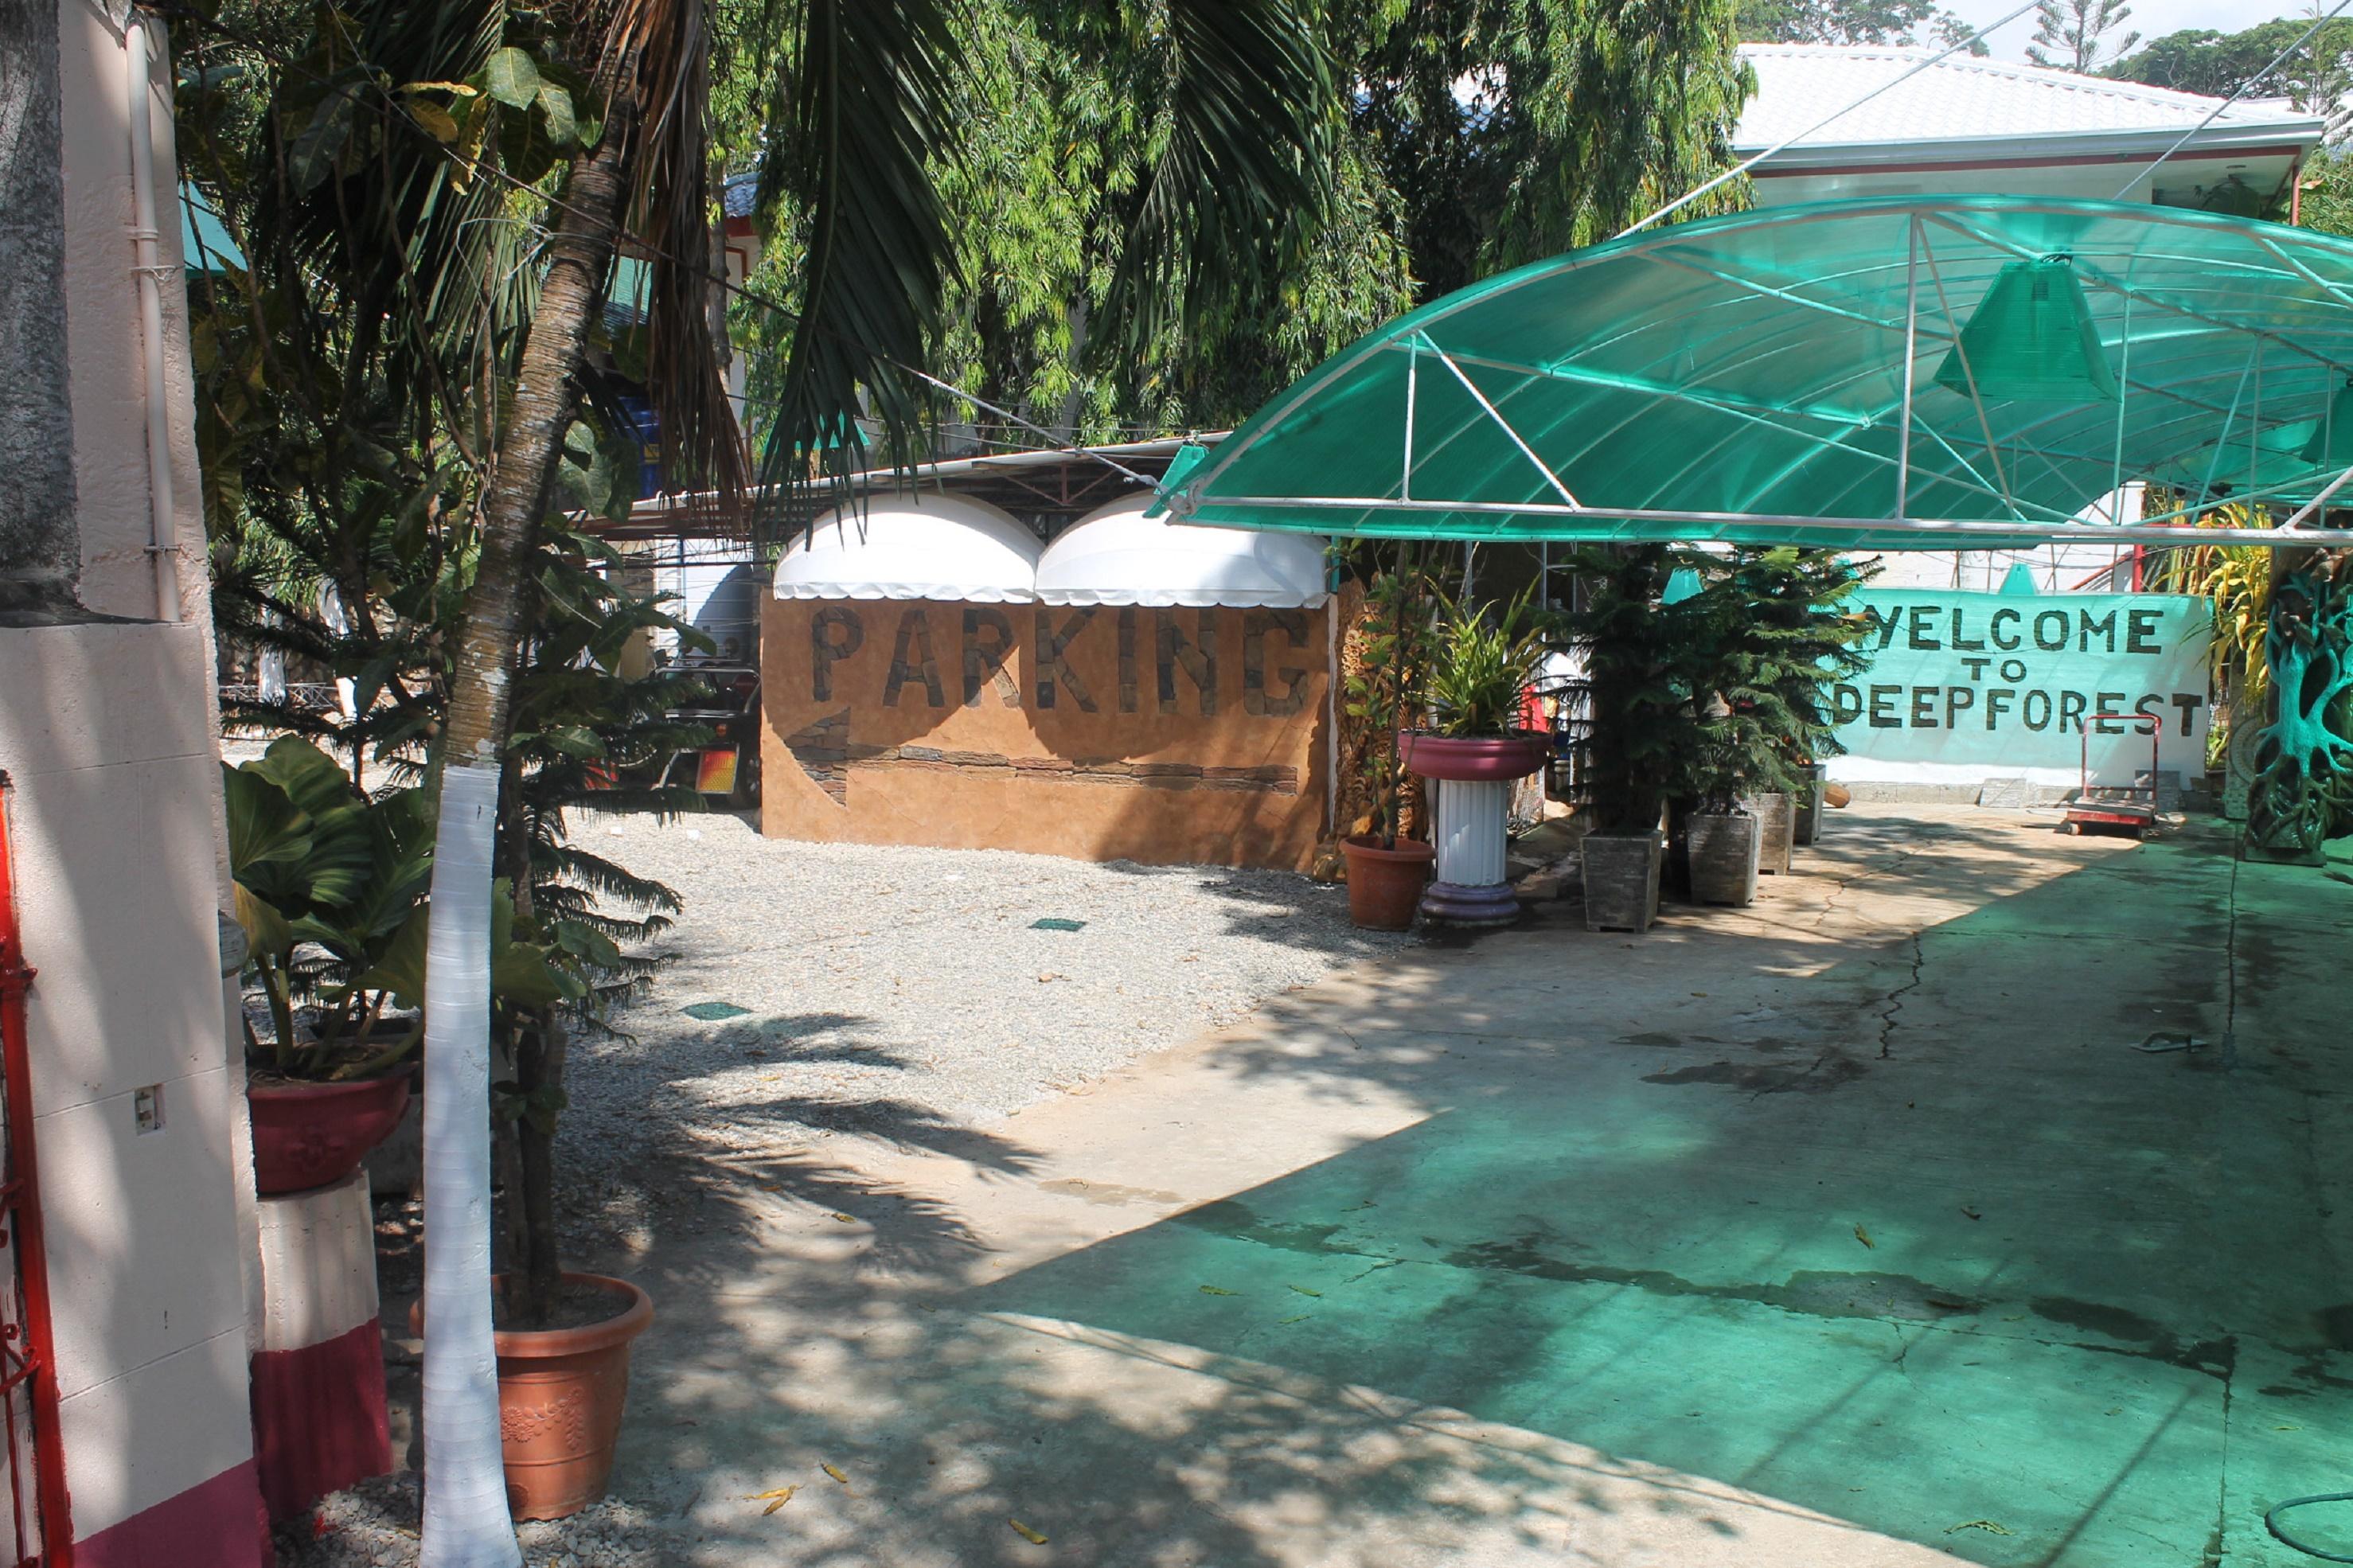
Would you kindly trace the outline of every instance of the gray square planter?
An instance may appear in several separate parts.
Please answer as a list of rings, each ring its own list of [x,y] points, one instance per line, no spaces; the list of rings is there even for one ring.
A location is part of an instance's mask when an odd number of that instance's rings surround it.
[[[1632,835],[1588,835],[1582,842],[1581,858],[1587,925],[1589,931],[1616,930],[1641,933],[1650,927],[1658,910],[1662,845],[1656,832]]]
[[[1796,817],[1796,798],[1787,793],[1771,793],[1743,797],[1742,805],[1759,823],[1758,868],[1760,873],[1784,875],[1789,873]]]
[[[1743,813],[1723,816],[1695,813],[1686,820],[1686,844],[1690,861],[1693,897],[1697,902],[1742,907],[1753,902],[1757,889],[1759,837],[1759,818]]]
[[[1807,783],[1796,798],[1792,841],[1797,845],[1812,845],[1820,839],[1824,816],[1823,788],[1827,773],[1826,764],[1817,763],[1806,767]]]

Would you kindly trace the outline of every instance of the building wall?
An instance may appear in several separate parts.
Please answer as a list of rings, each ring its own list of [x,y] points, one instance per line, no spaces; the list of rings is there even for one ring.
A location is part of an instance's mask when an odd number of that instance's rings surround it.
[[[118,5],[37,0],[0,22],[0,183],[7,198],[0,268],[0,335],[46,321],[57,352],[10,359],[0,423],[20,534],[37,525],[51,570],[46,604],[0,603],[0,744],[27,961],[37,973],[28,994],[29,1079],[47,1236],[65,1468],[79,1568],[255,1568],[269,1559],[251,1462],[248,1331],[256,1253],[242,1074],[226,1012],[219,911],[227,905],[211,656],[177,222],[161,220],[176,592],[163,595],[151,553],[145,384],[134,267],[128,76]],[[174,188],[169,65],[158,58],[147,79],[158,207],[170,216]],[[16,224],[18,191],[49,203],[36,223]]]
[[[1329,611],[965,605],[928,601],[770,601],[763,628],[763,829],[768,836],[817,840],[1007,849],[1159,864],[1209,863],[1305,868],[1325,827]]]

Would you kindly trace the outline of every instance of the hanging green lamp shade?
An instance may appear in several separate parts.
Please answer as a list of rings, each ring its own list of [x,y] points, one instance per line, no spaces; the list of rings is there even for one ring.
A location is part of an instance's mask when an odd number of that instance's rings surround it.
[[[2031,568],[2022,562],[2011,565],[1999,592],[2001,596],[2036,596],[2039,593]]]
[[[1679,568],[1672,574],[1662,593],[1662,604],[1672,605],[1695,596],[1702,592],[1702,584],[1697,572],[1690,568]]]
[[[1936,384],[1968,397],[1973,382],[1979,398],[2064,403],[2116,402],[2120,394],[2070,257],[2060,255],[2004,265],[1934,377]]]
[[[2326,413],[2299,453],[2301,459],[2312,465],[2340,469],[2353,464],[2353,379],[2335,393]]]

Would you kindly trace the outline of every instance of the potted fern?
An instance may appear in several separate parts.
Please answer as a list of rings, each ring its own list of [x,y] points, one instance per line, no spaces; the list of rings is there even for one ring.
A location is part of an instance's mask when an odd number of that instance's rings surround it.
[[[1366,738],[1361,773],[1371,805],[1371,830],[1343,838],[1352,923],[1366,930],[1400,931],[1409,928],[1436,853],[1433,846],[1400,837],[1405,775],[1397,738],[1416,711],[1431,635],[1430,594],[1429,583],[1409,544],[1390,567],[1376,574],[1367,587],[1364,619],[1360,622],[1357,668],[1346,681],[1346,711]]]
[[[1694,739],[1681,672],[1688,625],[1698,618],[1692,600],[1670,606],[1662,599],[1674,557],[1665,545],[1587,552],[1577,562],[1586,588],[1584,608],[1569,623],[1589,672],[1592,714],[1593,826],[1580,845],[1587,924],[1591,930],[1646,931],[1657,914],[1664,845],[1660,827],[1667,800],[1675,794]]]
[[[1757,772],[1744,803],[1759,822],[1760,870],[1787,873],[1800,817],[1819,819],[1822,759],[1841,752],[1825,697],[1829,682],[1854,679],[1870,662],[1858,646],[1868,631],[1867,619],[1849,607],[1852,597],[1880,568],[1875,561],[1855,563],[1834,552],[1786,546],[1738,547],[1702,596],[1714,599],[1706,613],[1721,616],[1721,691],[1727,704],[1755,721],[1776,764]]]
[[[1445,599],[1425,690],[1431,726],[1399,737],[1400,757],[1406,769],[1437,783],[1437,876],[1419,904],[1424,915],[1459,925],[1503,925],[1516,920],[1519,910],[1506,879],[1506,821],[1511,783],[1542,768],[1551,752],[1551,736],[1518,726],[1523,699],[1548,649],[1545,616],[1532,606],[1533,584],[1507,605],[1482,607]]]

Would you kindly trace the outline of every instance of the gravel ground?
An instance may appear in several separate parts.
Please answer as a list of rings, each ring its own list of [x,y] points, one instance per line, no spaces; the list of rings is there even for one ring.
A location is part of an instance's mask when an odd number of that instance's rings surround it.
[[[586,815],[575,824],[580,844],[680,892],[685,912],[649,951],[672,955],[649,994],[614,1018],[626,1037],[574,1042],[560,1140],[567,1257],[626,1271],[628,1257],[660,1235],[702,1229],[703,1194],[751,1173],[769,1190],[829,1208],[854,1205],[860,1195],[835,1184],[827,1161],[792,1159],[837,1137],[870,1137],[987,1160],[988,1130],[1029,1105],[1247,1014],[1266,998],[1416,940],[1352,929],[1344,890],[1288,873],[1080,862],[1011,853],[804,844],[762,838],[746,818],[714,813],[665,824],[647,816]],[[405,1568],[416,1561],[417,1498],[413,1470],[339,1493],[278,1531],[279,1568]],[[522,1527],[529,1568],[650,1568],[666,1562],[664,1524],[617,1500],[568,1521]],[[417,1292],[416,1205],[379,1205],[381,1289],[389,1303]],[[689,1015],[711,1003],[743,1010],[717,1019]],[[1039,920],[1082,921],[1078,931],[1035,928]]]
[[[279,1568],[390,1568],[415,1563],[417,1550],[420,1497],[417,1474],[411,1471],[372,1479],[322,1501],[303,1519],[280,1524],[274,1533]],[[609,1500],[565,1521],[523,1522],[517,1530],[527,1568],[664,1568],[663,1535],[652,1520],[625,1502]]]
[[[762,838],[744,817],[716,814],[663,824],[649,816],[586,816],[579,825],[582,843],[680,891],[686,912],[653,950],[675,955],[650,994],[614,1020],[632,1038],[575,1045],[564,1134],[572,1170],[602,1178],[621,1201],[646,1154],[715,1157],[778,1155],[842,1133],[925,1142],[953,1129],[983,1129],[1034,1102],[1250,1013],[1261,1000],[1413,940],[1357,931],[1347,923],[1345,892],[1290,873],[1078,861],[1005,852],[809,844]],[[742,1013],[698,1019],[683,1009],[719,1003]],[[1083,922],[1078,931],[1036,928],[1041,919]]]

